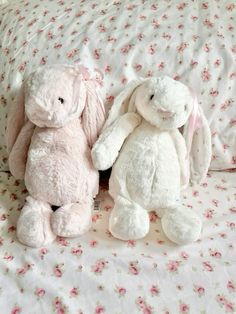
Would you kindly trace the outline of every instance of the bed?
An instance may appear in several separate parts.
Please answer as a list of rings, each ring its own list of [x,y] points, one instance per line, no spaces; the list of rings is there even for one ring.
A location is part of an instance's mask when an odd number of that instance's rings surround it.
[[[235,59],[236,55],[235,29],[236,7],[233,1],[147,1],[143,0],[129,1],[90,1],[22,0],[0,5],[0,298],[0,313],[48,313],[113,314],[136,313],[170,313],[236,313],[236,250],[235,246],[236,226],[236,113],[235,107],[236,75]],[[102,96],[108,110],[114,98],[127,82],[140,76],[145,77],[167,74],[185,83],[195,91],[209,121],[212,133],[213,158],[208,176],[200,185],[187,188],[182,194],[182,203],[200,214],[203,220],[203,230],[201,239],[195,243],[183,246],[176,246],[167,239],[162,232],[159,219],[156,215],[150,213],[151,231],[143,240],[123,242],[113,238],[108,231],[108,214],[113,205],[107,191],[107,181],[104,175],[94,212],[92,229],[84,236],[73,239],[58,238],[52,245],[38,249],[32,249],[19,244],[16,238],[16,222],[27,193],[23,183],[14,179],[10,174],[7,161],[8,157],[5,142],[5,130],[8,109],[24,78],[39,66],[56,63],[65,64],[83,63],[103,82]]]

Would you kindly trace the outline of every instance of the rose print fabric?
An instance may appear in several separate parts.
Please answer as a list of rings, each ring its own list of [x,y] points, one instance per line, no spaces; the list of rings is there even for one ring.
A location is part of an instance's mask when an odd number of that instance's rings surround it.
[[[7,111],[15,94],[25,77],[39,66],[56,63],[63,63],[74,64],[80,62],[96,72],[98,76],[103,75],[103,96],[107,109],[111,106],[114,98],[123,88],[127,82],[140,76],[145,77],[163,75],[168,75],[187,84],[195,92],[211,126],[213,145],[213,156],[211,168],[216,169],[236,168],[236,111],[235,107],[236,77],[235,59],[236,55],[235,29],[236,7],[235,1],[225,0],[200,1],[136,0],[109,1],[41,0],[22,0],[11,3],[7,6],[1,6],[0,15],[0,166],[2,170],[7,170],[7,155],[4,138],[5,132]]]
[[[235,248],[236,228],[236,180],[235,173],[226,172],[210,173],[207,178],[200,186],[190,187],[183,194],[182,203],[197,212],[203,219],[203,231],[201,240],[196,243],[179,247],[170,242],[162,233],[159,217],[150,213],[151,231],[144,240],[123,242],[113,238],[108,231],[108,219],[112,201],[104,189],[99,193],[100,210],[94,211],[92,229],[84,236],[73,239],[58,238],[52,245],[38,249],[32,249],[19,244],[16,238],[16,222],[27,193],[23,183],[16,180],[6,172],[0,172],[0,312],[15,314],[67,313],[90,314],[112,314],[139,313],[143,314],[210,313],[236,313],[236,252]],[[236,6],[234,1],[157,1],[147,0],[124,1],[20,0],[0,8],[0,170],[7,170],[7,154],[4,140],[7,114],[12,99],[24,79],[39,66],[56,63],[75,64],[81,62],[92,70],[99,79],[103,78],[103,96],[107,109],[111,106],[114,98],[123,88],[127,82],[140,76],[147,77],[167,74],[187,84],[197,95],[211,126],[213,145],[212,169],[235,168],[236,162],[235,58],[236,54],[235,31]]]
[[[93,211],[93,224],[91,230],[85,235],[72,239],[59,238],[50,246],[39,249],[32,249],[19,244],[16,238],[16,222],[27,192],[23,184],[8,174],[1,172],[0,178],[0,312],[15,314],[67,313],[86,314],[120,314],[133,313],[142,314],[200,314],[211,314],[236,313],[236,250],[235,246],[236,232],[236,173],[222,172],[211,172],[201,185],[189,188],[183,194],[182,203],[198,213],[203,220],[203,229],[201,241],[184,246],[177,246],[169,241],[163,234],[158,216],[150,213],[151,231],[143,240],[123,242],[112,237],[108,230],[108,219],[110,210],[113,204],[106,191],[102,190],[98,198],[100,202],[100,210]]]

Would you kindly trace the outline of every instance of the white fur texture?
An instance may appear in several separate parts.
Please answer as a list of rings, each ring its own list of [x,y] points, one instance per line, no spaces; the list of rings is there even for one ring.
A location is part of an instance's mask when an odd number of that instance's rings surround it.
[[[148,211],[155,210],[163,219],[163,229],[169,239],[179,244],[184,244],[198,239],[201,231],[201,220],[194,214],[180,205],[180,191],[182,187],[188,185],[186,161],[187,150],[185,139],[177,129],[184,125],[184,134],[188,135],[188,119],[191,114],[193,106],[192,94],[186,86],[168,77],[162,77],[155,79],[148,79],[130,83],[124,91],[115,100],[102,133],[93,148],[92,153],[93,162],[97,169],[105,170],[113,165],[109,186],[109,193],[113,197],[115,204],[110,217],[109,227],[112,234],[122,240],[143,238],[149,229]],[[194,156],[190,155],[191,162],[198,164],[190,166],[200,172],[196,174],[200,180],[204,175],[209,166],[211,151],[210,131],[207,123],[202,123],[202,129],[194,134],[191,150],[198,153]],[[204,119],[203,112],[201,111],[202,119]]]
[[[136,203],[120,196],[118,196],[113,210],[112,210],[109,222],[109,228],[114,236],[122,240],[139,239],[143,237],[148,233],[149,229],[149,217],[148,212],[141,207]]]

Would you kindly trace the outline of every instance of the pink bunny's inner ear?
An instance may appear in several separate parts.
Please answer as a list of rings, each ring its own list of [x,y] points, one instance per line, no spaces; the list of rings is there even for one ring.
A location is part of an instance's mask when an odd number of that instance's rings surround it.
[[[193,137],[194,134],[197,129],[201,128],[202,125],[201,114],[200,114],[198,102],[196,97],[194,94],[193,99],[193,108],[189,118],[188,137],[188,141],[187,145],[188,149],[188,154],[189,152],[190,154]]]
[[[192,145],[194,134],[196,131],[197,130],[202,127],[202,121],[198,103],[196,95],[191,91],[191,93],[193,96],[193,108],[189,118],[187,132],[186,137],[187,153],[186,158],[186,162],[187,172],[186,170],[187,176],[186,181],[189,182],[190,176],[190,156]]]

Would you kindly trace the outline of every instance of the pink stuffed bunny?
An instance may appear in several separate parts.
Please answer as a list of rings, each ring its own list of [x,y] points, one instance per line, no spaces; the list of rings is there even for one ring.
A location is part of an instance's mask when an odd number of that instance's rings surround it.
[[[89,229],[91,222],[91,216],[93,205],[93,198],[98,192],[99,173],[93,166],[91,159],[91,147],[97,138],[105,120],[105,113],[102,101],[97,93],[95,81],[90,79],[87,70],[83,67],[78,67],[55,65],[40,68],[30,76],[25,82],[9,113],[7,131],[7,143],[9,151],[9,165],[11,173],[18,179],[25,179],[25,183],[30,195],[27,199],[19,218],[17,226],[17,235],[20,242],[29,246],[39,247],[49,243],[55,239],[56,235],[66,237],[73,237],[84,233]],[[55,212],[51,209],[52,204],[59,207]]]

